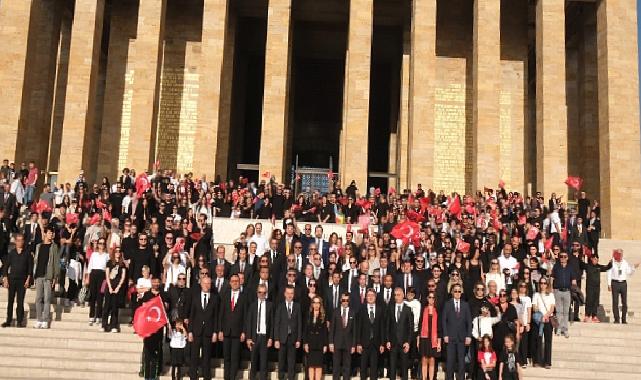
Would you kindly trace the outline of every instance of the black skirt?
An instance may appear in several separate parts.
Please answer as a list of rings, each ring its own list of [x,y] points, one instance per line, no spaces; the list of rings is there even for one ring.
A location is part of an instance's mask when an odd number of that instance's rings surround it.
[[[182,366],[185,362],[185,348],[171,348],[171,365],[174,366]]]
[[[310,367],[322,367],[324,364],[324,355],[322,350],[320,350],[310,349],[310,351],[307,356],[307,366]]]
[[[437,349],[432,347],[432,344],[430,338],[423,338],[421,337],[419,341],[419,352],[421,356],[422,357],[435,358],[439,358],[441,354]]]

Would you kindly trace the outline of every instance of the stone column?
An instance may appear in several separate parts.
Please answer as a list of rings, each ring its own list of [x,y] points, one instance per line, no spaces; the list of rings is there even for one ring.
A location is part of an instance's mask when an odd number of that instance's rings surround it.
[[[410,188],[415,189],[420,182],[425,190],[433,185],[434,165],[434,126],[436,66],[436,34],[437,0],[413,0],[412,10],[411,51],[410,74],[410,112],[409,143],[408,147],[409,155],[409,172],[408,181]]]
[[[635,2],[618,0],[601,0],[597,10],[598,91],[599,136],[601,216],[603,230],[606,236],[615,239],[641,239],[641,231],[633,222],[641,210],[641,177],[638,165],[640,154],[639,111],[637,24],[637,15]]]
[[[562,194],[567,194],[568,188],[564,183],[568,174],[567,143],[566,71],[565,58],[565,0],[538,0],[536,10],[536,110],[537,178],[536,190],[541,191],[546,199],[550,197],[551,193]]]
[[[350,7],[348,41],[346,59],[343,122],[343,126],[341,134],[342,144],[340,162],[340,172],[343,186],[347,186],[354,180],[361,193],[365,194],[367,190],[368,166],[368,140],[371,50],[373,27],[373,0],[350,0]]]
[[[59,163],[58,183],[71,182],[76,178],[80,170],[84,169],[88,171],[89,179],[93,178],[91,158],[98,145],[99,138],[96,133],[95,116],[99,65],[102,36],[104,9],[104,0],[77,0],[75,6],[70,47],[67,86],[61,145],[61,154],[62,158]]]
[[[398,146],[397,150],[399,156],[397,170],[399,188],[396,190],[400,193],[409,186],[408,179],[409,172],[408,165],[409,152],[408,148],[409,132],[410,76],[410,63],[411,59],[409,45],[404,50],[402,61],[401,78],[401,88],[399,118],[398,134],[397,138]]]
[[[291,57],[291,0],[269,0],[266,45],[262,125],[260,145],[259,168],[259,176],[267,172],[279,182],[284,181],[286,165],[286,144],[288,127]]]
[[[196,176],[206,175],[209,180],[213,180],[215,173],[219,133],[222,128],[229,129],[229,124],[224,125],[220,123],[221,105],[221,88],[223,81],[233,79],[222,77],[225,48],[225,39],[228,15],[228,0],[204,0],[202,36],[200,66],[199,70],[200,78],[199,82],[198,113],[198,123],[194,145],[194,152],[197,152],[197,158],[193,160],[193,171]]]
[[[472,101],[473,109],[473,139],[472,190],[476,191],[488,187],[492,188],[498,184],[500,171],[496,169],[500,161],[500,118],[499,103],[501,80],[501,42],[500,29],[501,1],[493,0],[474,0],[473,42],[473,97]]]
[[[160,73],[162,58],[166,4],[166,0],[140,0],[138,13],[137,36],[133,51],[131,62],[134,72],[134,77],[131,116],[131,123],[127,156],[127,166],[139,172],[149,169],[151,163],[154,158],[154,150],[156,135]]]
[[[2,54],[0,58],[0,127],[3,136],[0,140],[0,159],[7,159],[11,161],[15,160],[18,131],[21,124],[21,113],[23,89],[25,81],[25,69],[27,53],[27,48],[32,2],[31,0],[5,0],[0,2],[0,46],[2,46]]]

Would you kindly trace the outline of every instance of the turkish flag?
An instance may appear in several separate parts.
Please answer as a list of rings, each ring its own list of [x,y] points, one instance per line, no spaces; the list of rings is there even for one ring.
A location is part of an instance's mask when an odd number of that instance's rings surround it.
[[[142,173],[137,176],[135,183],[136,191],[139,198],[143,196],[144,192],[151,187],[151,184],[146,173]]]
[[[167,316],[160,296],[157,296],[144,303],[136,310],[133,323],[134,330],[141,338],[147,338],[156,332],[161,328],[168,323]]]
[[[421,230],[420,225],[414,222],[407,221],[395,225],[390,234],[397,239],[402,239],[404,244],[406,244],[411,241],[415,242],[418,241],[420,242],[420,234]]]
[[[570,187],[578,191],[581,187],[583,183],[583,179],[579,177],[568,176],[564,183],[566,184]]]
[[[526,235],[526,239],[529,240],[535,240],[539,232],[539,229],[535,227],[531,227],[527,232]]]
[[[505,185],[505,182],[501,179],[498,184],[499,188],[504,189]]]
[[[456,246],[456,250],[461,252],[464,253],[468,253],[470,248],[470,244],[459,238]]]
[[[411,221],[416,223],[420,223],[424,221],[425,219],[423,215],[412,210],[408,210],[406,213],[406,215],[407,219]]]
[[[67,213],[65,216],[65,220],[66,224],[77,224],[79,219],[78,216],[78,214],[72,213]]]
[[[461,219],[461,203],[460,199],[457,195],[450,203],[448,208],[451,215],[454,215],[457,219]]]

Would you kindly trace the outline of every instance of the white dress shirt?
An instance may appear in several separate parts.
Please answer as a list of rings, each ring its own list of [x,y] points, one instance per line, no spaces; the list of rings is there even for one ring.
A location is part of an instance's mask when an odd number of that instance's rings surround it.
[[[267,329],[266,324],[266,302],[263,300],[258,300],[258,313],[257,317],[258,321],[257,334],[266,334]]]
[[[619,262],[612,260],[612,268],[607,271],[607,283],[609,287],[612,281],[618,282],[623,281],[627,281],[628,277],[632,275],[635,271],[634,266],[630,265],[624,258]]]

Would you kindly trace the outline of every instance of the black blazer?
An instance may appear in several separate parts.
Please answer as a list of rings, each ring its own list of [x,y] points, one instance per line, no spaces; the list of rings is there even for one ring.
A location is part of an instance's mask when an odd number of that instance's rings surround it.
[[[381,346],[386,336],[385,327],[387,312],[386,308],[375,304],[375,317],[373,322],[370,321],[369,314],[369,305],[367,303],[361,307],[357,318],[359,327],[357,334],[357,343],[365,348],[372,346]]]
[[[243,272],[245,277],[245,283],[248,283],[252,276],[254,271],[254,267],[248,262],[250,261],[246,261],[245,264]],[[239,261],[236,261],[235,263],[231,265],[230,274],[230,275],[237,274],[240,272],[240,265]]]
[[[453,342],[464,342],[465,338],[470,338],[472,335],[472,320],[470,310],[468,303],[462,300],[460,302],[460,311],[457,316],[454,304],[454,299],[450,299],[444,306],[441,315],[442,316],[441,321],[443,337],[448,337],[450,343]]]
[[[329,321],[331,321],[333,315],[334,307],[334,295],[333,286],[328,285],[327,281],[323,281],[324,287],[324,293],[326,296],[324,297],[326,314]],[[338,286],[338,300],[336,304],[340,307],[340,298],[345,290],[341,283]]]
[[[190,322],[187,326],[189,332],[196,336],[211,336],[219,330],[218,320],[217,316],[219,311],[220,301],[218,295],[214,292],[210,290],[210,299],[206,308],[203,311],[201,298],[202,292],[199,290],[193,292],[189,315],[189,320]]]
[[[255,342],[257,337],[258,317],[258,300],[253,301],[247,311],[247,316],[245,321],[244,330],[247,339],[251,339]],[[266,300],[264,305],[265,309],[260,312],[265,314],[266,321],[266,334],[268,339],[272,339],[273,329],[273,302]]]
[[[322,350],[327,344],[327,325],[325,320],[317,320],[315,324],[309,315],[306,321],[305,326],[303,343],[308,344],[310,350]]]
[[[230,337],[234,338],[240,336],[244,328],[246,304],[246,297],[245,293],[238,290],[238,295],[237,300],[234,306],[234,310],[231,309],[231,289],[229,289],[221,294],[221,301],[219,319],[220,332],[222,332],[225,337]]]
[[[357,314],[351,306],[348,311],[348,321],[346,327],[343,327],[343,324],[340,306],[333,314],[330,325],[329,334],[329,343],[334,345],[334,349],[350,349],[356,345],[356,332],[357,328],[356,319]]]
[[[393,346],[397,345],[399,346],[405,343],[411,343],[411,336],[414,330],[414,320],[412,311],[410,307],[404,304],[402,306],[399,322],[396,321],[396,308],[397,306],[395,302],[390,301],[387,307],[388,313],[387,312],[386,341],[391,343]]]
[[[293,302],[292,307],[292,315],[290,319],[285,301],[281,301],[277,307],[274,316],[274,324],[273,339],[277,340],[283,343],[287,342],[289,337],[291,342],[301,341],[302,337],[302,317],[300,304],[296,302]],[[288,330],[292,332],[288,335]]]

